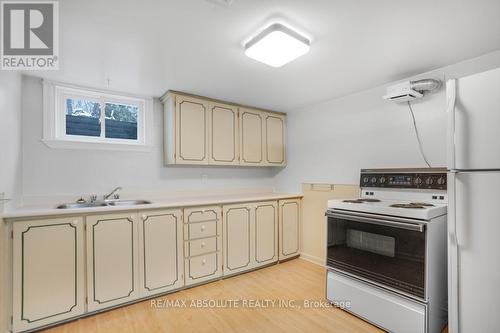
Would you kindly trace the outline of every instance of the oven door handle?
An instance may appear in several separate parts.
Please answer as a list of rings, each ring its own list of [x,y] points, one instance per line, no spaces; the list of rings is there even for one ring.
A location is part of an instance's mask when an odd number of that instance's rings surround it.
[[[358,215],[341,213],[328,211],[325,216],[336,218],[355,221],[359,222],[379,225],[414,231],[423,232],[425,228],[425,224],[417,224],[412,221],[403,219],[398,219],[399,221],[389,218],[379,219],[379,218],[359,216]],[[403,220],[405,222],[399,222]]]

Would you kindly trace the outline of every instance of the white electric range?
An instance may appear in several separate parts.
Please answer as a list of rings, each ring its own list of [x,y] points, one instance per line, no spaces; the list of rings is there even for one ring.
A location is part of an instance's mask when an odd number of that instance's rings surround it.
[[[329,200],[327,213],[327,299],[334,304],[349,304],[346,310],[386,330],[393,332],[440,333],[447,321],[447,255],[446,218],[447,212],[446,169],[429,168],[425,169],[382,169],[362,170],[360,179],[361,191],[360,199]]]

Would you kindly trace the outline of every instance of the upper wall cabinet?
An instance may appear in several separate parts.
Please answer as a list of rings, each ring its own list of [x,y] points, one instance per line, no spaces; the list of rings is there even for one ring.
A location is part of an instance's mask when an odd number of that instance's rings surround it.
[[[241,132],[240,139],[242,156],[241,161],[241,165],[260,165],[264,164],[264,140],[265,136],[263,132],[264,126],[264,113],[257,110],[248,109],[244,108],[240,108],[240,126]]]
[[[238,108],[234,106],[218,103],[210,103],[208,124],[209,130],[209,164],[222,165],[239,165],[239,146],[238,141],[239,135],[238,112]]]
[[[212,100],[207,98],[194,96],[175,92],[169,92],[160,99],[164,103],[165,139],[165,158],[166,164],[230,165],[255,166],[286,166],[286,115],[279,113],[260,110]]]

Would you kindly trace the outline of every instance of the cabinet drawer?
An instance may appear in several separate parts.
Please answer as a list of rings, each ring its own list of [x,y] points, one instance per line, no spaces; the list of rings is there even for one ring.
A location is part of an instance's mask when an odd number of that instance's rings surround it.
[[[211,238],[205,238],[186,242],[187,251],[186,252],[189,257],[196,256],[202,254],[213,252],[217,251],[217,237],[213,237]]]
[[[220,216],[220,212],[221,208],[218,206],[214,206],[212,207],[197,207],[193,208],[185,209],[185,223],[191,223],[204,222],[215,221],[219,220]]]
[[[187,225],[188,232],[187,235],[189,240],[195,239],[202,238],[217,236],[218,232],[217,231],[217,222],[215,221],[212,221],[208,222],[203,222],[195,223]]]
[[[220,260],[219,253],[218,252],[214,253],[191,258],[186,260],[186,285],[195,284],[204,281],[219,277],[221,275],[220,264]]]

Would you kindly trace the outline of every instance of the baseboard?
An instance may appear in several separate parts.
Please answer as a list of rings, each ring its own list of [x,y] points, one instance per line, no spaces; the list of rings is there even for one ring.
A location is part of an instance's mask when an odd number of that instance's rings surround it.
[[[301,253],[300,256],[300,258],[315,264],[319,265],[323,267],[327,267],[325,265],[325,260],[326,259],[315,256],[310,255],[305,253]]]

